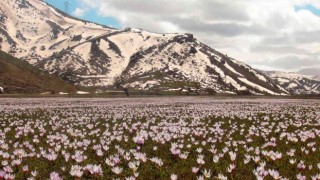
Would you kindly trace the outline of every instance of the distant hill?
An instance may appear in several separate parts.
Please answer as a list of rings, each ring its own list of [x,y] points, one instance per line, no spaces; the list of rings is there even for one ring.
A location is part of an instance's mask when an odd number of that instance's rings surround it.
[[[305,68],[301,70],[297,73],[304,75],[313,76],[320,77],[320,68]]]
[[[274,80],[276,82],[281,85],[282,89],[283,88],[291,94],[298,95],[308,95],[320,94],[320,82],[319,77],[317,77],[310,75],[304,75],[299,73],[289,72],[288,72],[287,72],[265,71],[264,73]]]
[[[36,68],[29,64],[28,62],[17,59],[4,52],[0,51],[0,87],[4,87],[5,93],[38,93],[49,92],[53,93],[64,92],[76,92],[76,87],[62,80],[58,77],[51,75]]]

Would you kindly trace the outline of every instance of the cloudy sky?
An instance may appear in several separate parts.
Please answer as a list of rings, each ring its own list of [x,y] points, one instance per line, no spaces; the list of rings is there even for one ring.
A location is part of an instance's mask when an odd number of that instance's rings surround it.
[[[69,13],[77,17],[119,28],[133,27],[159,33],[186,32],[193,33],[196,38],[231,57],[245,62],[254,67],[266,70],[298,71],[302,69],[315,68],[320,68],[320,0],[204,0],[45,0],[49,3],[54,5],[63,10],[65,1],[69,1]]]

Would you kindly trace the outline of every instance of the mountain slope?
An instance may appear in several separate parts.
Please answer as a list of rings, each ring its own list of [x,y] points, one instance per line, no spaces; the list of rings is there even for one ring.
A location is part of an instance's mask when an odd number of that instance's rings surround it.
[[[5,93],[40,93],[49,91],[58,92],[73,92],[77,90],[73,85],[69,84],[58,78],[41,71],[28,63],[15,58],[1,51],[0,52],[0,86],[5,88]]]
[[[318,77],[312,76],[302,75],[298,73],[286,72],[267,71],[266,74],[269,75],[272,79],[278,83],[285,89],[292,94],[320,94],[320,81]]]
[[[320,68],[314,67],[316,68],[305,68],[298,71],[298,73],[302,75],[315,76],[318,78],[320,77]]]
[[[247,65],[220,53],[200,42],[190,34],[160,34],[148,32],[138,29],[127,28],[122,30],[118,30],[72,18],[51,7],[39,0],[2,0],[0,4],[1,17],[0,22],[0,36],[3,40],[1,44],[3,50],[53,74],[57,74],[64,79],[79,85],[85,86],[126,87],[145,90],[158,89],[169,91],[175,89],[207,89],[219,93],[237,93],[246,92],[254,94],[266,94],[279,95],[288,93],[271,79]]]

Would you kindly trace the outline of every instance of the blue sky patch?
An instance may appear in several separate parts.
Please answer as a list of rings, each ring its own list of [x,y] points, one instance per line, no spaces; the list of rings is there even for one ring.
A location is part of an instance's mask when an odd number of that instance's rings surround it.
[[[306,4],[308,5],[300,6],[295,6],[295,11],[306,10],[307,10],[318,16],[320,16],[320,9],[318,9],[312,5],[310,4]]]
[[[90,9],[86,11],[83,16],[77,18],[83,19],[88,21],[98,23],[103,25],[110,26],[116,28],[121,28],[120,24],[119,24],[115,18],[111,17],[104,17],[98,14],[96,10],[92,9]],[[66,11],[65,4],[66,1],[60,0],[45,0],[47,3],[59,9],[64,12]],[[68,14],[74,16],[72,13],[77,9],[75,8],[81,8],[79,3],[78,0],[68,0]]]

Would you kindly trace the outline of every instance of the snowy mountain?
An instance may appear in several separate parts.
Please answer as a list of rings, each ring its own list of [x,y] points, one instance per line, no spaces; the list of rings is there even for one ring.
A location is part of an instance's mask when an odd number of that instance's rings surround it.
[[[289,93],[267,76],[257,71],[243,63],[220,53],[200,42],[190,34],[160,34],[129,28],[119,30],[73,18],[39,0],[0,0],[0,39],[2,50],[9,53],[53,74],[57,74],[64,79],[83,86],[128,87],[136,89],[169,91],[176,90],[192,90],[196,89],[212,91],[216,93],[240,93],[263,94],[281,95]]]
[[[267,71],[269,72],[264,72],[268,75],[275,81],[281,85],[281,86],[292,94],[320,94],[320,81],[319,77],[315,76],[302,75],[298,73],[289,72],[285,72]]]

